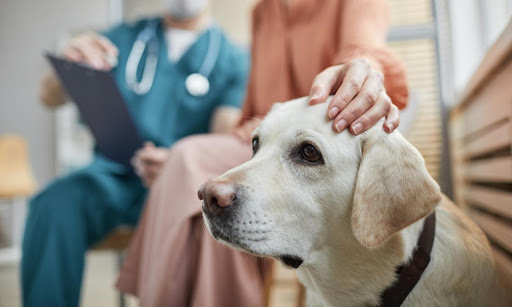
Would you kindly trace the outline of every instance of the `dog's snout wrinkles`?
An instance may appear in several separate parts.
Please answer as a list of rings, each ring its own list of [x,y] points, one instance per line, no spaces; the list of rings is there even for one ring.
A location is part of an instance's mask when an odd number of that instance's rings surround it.
[[[236,193],[234,184],[227,183],[223,182],[216,182],[211,180],[201,186],[198,193],[199,199],[204,201],[210,212],[215,212],[215,210],[224,208],[230,206],[236,198]]]

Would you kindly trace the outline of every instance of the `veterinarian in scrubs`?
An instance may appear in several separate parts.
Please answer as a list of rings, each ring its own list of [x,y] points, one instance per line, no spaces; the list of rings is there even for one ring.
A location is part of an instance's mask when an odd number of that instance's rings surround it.
[[[62,55],[73,61],[86,63],[98,69],[112,70],[122,95],[143,138],[149,142],[144,147],[158,149],[156,154],[138,157],[135,164],[146,163],[151,164],[152,160],[165,159],[167,151],[176,141],[188,135],[211,132],[224,132],[236,124],[239,118],[239,108],[245,93],[248,58],[244,52],[232,44],[211,19],[207,0],[166,0],[169,12],[162,18],[146,19],[130,24],[119,25],[101,34],[92,33],[81,35],[72,40]],[[103,238],[119,224],[136,224],[146,193],[144,182],[129,170],[96,152],[93,161],[89,166],[54,181],[31,200],[29,213],[26,223],[21,271],[24,306],[78,306],[84,265],[84,256],[87,249]],[[48,105],[57,105],[66,101],[62,89],[54,76],[49,74],[44,80],[41,98]]]

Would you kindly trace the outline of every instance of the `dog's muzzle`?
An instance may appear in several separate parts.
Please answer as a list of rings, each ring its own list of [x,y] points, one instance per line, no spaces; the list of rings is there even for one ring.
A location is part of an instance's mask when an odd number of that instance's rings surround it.
[[[264,214],[259,214],[255,211],[247,215],[243,214],[244,209],[242,204],[244,197],[239,194],[244,190],[235,184],[221,181],[211,180],[201,186],[198,192],[199,199],[203,201],[202,210],[210,231],[214,238],[257,255],[264,256],[271,256],[280,260],[286,265],[293,268],[297,268],[302,264],[303,259],[297,256],[288,254],[276,255],[263,254],[258,251],[257,245],[266,240],[268,235],[271,231],[271,220]]]
[[[236,229],[235,221],[239,219],[238,216],[239,214],[235,208],[235,202],[237,202],[237,197],[236,186],[233,184],[211,180],[201,186],[198,192],[199,199],[203,201],[202,209],[204,217],[209,227],[210,232],[215,239],[243,248],[248,248],[243,242],[244,241]]]
[[[208,181],[207,183],[203,184],[200,188],[198,192],[198,196],[200,200],[203,200],[203,210],[207,210],[210,216],[214,217],[218,216],[236,200],[237,196],[236,192],[236,188],[234,184],[219,182]]]

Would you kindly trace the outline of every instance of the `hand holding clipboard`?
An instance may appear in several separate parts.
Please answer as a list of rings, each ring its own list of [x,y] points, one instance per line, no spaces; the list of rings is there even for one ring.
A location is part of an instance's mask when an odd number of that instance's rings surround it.
[[[130,160],[137,149],[143,147],[143,141],[117,87],[115,80],[109,71],[97,70],[47,54],[46,56],[52,65],[64,88],[76,104],[85,122],[90,129],[95,139],[98,151],[105,156],[131,169]]]

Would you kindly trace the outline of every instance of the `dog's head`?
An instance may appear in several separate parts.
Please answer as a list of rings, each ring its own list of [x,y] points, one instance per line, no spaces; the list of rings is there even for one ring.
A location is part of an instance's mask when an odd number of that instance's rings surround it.
[[[353,136],[349,132],[335,133],[326,116],[327,103],[308,107],[306,97],[286,103],[276,105],[253,134],[253,159],[204,184],[199,191],[199,196],[203,201],[203,215],[209,230],[216,239],[229,245],[255,254],[274,257],[293,267],[298,267],[312,251],[320,249],[325,245],[342,244],[343,240],[357,241],[368,248],[377,247],[401,230],[429,214],[440,200],[440,188],[430,176],[418,151],[396,132],[386,134],[379,124],[359,136]]]

